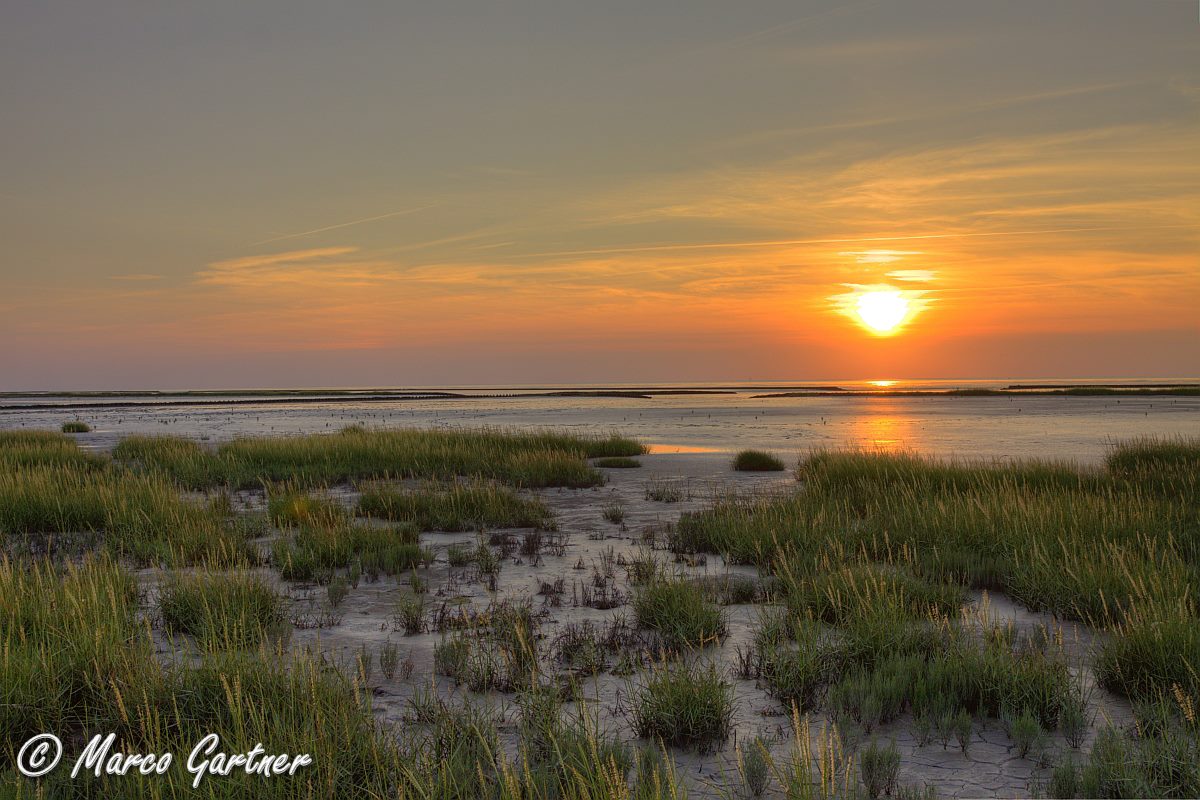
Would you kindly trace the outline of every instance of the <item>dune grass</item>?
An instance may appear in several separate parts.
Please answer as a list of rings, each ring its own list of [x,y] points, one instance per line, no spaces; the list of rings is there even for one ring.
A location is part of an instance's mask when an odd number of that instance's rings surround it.
[[[207,649],[238,649],[256,646],[265,641],[284,638],[290,630],[280,597],[267,581],[259,576],[242,572],[227,573],[177,573],[170,576],[160,589],[159,607],[164,626],[169,632],[187,634]]]
[[[329,485],[361,479],[412,478],[447,480],[457,477],[483,477],[526,488],[553,486],[585,487],[603,484],[603,476],[585,462],[588,458],[638,455],[645,449],[638,442],[618,436],[590,437],[548,432],[520,432],[495,429],[441,430],[404,429],[374,430],[352,427],[331,435],[310,435],[290,437],[247,437],[224,443],[212,450],[176,437],[129,436],[114,449],[115,459],[142,468],[166,472],[185,487],[195,489],[223,486],[253,488],[265,481],[287,481],[299,486]]]
[[[409,489],[383,484],[364,487],[358,506],[358,514],[411,524],[421,530],[454,532],[492,528],[530,527],[549,530],[554,524],[553,516],[543,502],[535,497],[522,497],[511,489],[492,482],[449,483],[428,483],[418,488]]]
[[[732,462],[732,468],[737,471],[782,471],[786,468],[784,462],[773,454],[759,450],[747,449],[737,453]]]

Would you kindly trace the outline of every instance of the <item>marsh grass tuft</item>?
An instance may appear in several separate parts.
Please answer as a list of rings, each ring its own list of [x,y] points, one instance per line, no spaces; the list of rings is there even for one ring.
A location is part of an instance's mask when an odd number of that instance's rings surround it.
[[[540,499],[519,496],[513,490],[491,482],[451,483],[429,483],[413,490],[384,485],[374,485],[364,488],[357,511],[364,515],[408,523],[422,530],[455,532],[493,528],[530,527],[549,530],[554,524],[553,515]]]
[[[712,664],[706,668],[683,664],[663,664],[653,670],[646,684],[638,691],[635,702],[633,724],[635,731],[639,737],[659,739],[668,744],[705,749],[726,739],[731,729],[733,710],[732,686],[721,677]]]
[[[783,461],[773,454],[764,451],[748,449],[738,452],[732,461],[732,468],[737,471],[783,471],[786,467]]]
[[[726,621],[724,612],[709,600],[702,588],[693,582],[682,579],[664,579],[651,582],[638,589],[633,598],[633,613],[638,626],[656,631],[665,647],[672,650],[699,647],[718,641],[726,632]]]
[[[207,649],[238,649],[256,646],[265,641],[285,639],[291,629],[283,611],[281,598],[262,577],[246,573],[177,573],[168,577],[160,591],[160,611],[164,625],[169,632],[187,634]]]
[[[76,420],[63,423],[61,426],[61,432],[65,434],[89,433],[93,428],[85,422]]]
[[[433,553],[420,545],[418,531],[410,526],[377,527],[347,523],[337,525],[312,525],[299,528],[295,533],[278,540],[274,543],[272,561],[285,580],[328,582],[334,577],[334,571],[350,567],[356,568],[370,578],[386,575],[396,575],[433,562]]]
[[[893,742],[881,748],[876,742],[873,742],[859,754],[859,763],[862,781],[868,797],[874,800],[882,795],[891,796],[895,790],[900,763],[900,755]]]

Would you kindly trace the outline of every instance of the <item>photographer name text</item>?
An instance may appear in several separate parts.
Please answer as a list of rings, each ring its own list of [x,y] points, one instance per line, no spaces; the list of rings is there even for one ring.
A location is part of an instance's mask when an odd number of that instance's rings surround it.
[[[228,753],[221,750],[221,739],[216,733],[210,733],[202,738],[191,750],[185,763],[186,771],[192,775],[192,786],[197,789],[206,776],[228,776],[237,772],[268,778],[284,775],[293,776],[299,770],[314,763],[311,754],[270,754],[260,742],[246,752]],[[91,773],[96,776],[151,775],[164,775],[172,768],[174,753],[125,753],[115,749],[116,733],[94,735],[73,762],[71,777],[75,778],[82,773]],[[32,737],[23,744],[18,754],[17,766],[21,773],[29,777],[40,777],[57,768],[63,757],[63,743],[55,734],[43,733]]]

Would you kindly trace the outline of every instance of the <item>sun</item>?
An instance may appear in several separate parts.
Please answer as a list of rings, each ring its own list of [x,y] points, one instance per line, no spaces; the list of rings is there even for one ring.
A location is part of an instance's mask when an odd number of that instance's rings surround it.
[[[860,320],[868,329],[877,334],[886,335],[896,332],[909,314],[911,304],[898,290],[873,290],[865,292],[858,296],[855,307],[856,312]]]

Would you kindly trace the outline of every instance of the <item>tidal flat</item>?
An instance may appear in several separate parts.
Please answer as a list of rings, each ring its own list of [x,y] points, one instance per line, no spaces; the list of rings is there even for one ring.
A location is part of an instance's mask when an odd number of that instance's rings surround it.
[[[128,436],[91,451],[60,432],[0,431],[0,648],[0,787],[15,796],[174,796],[191,786],[188,775],[29,779],[15,771],[17,748],[33,735],[50,730],[76,751],[94,734],[114,732],[127,752],[182,751],[212,732],[234,749],[313,754],[312,767],[270,782],[234,774],[205,781],[200,797],[981,797],[1194,796],[1200,792],[1199,702],[1200,440],[1176,436],[1109,444],[1102,463],[955,461],[878,450],[811,449],[779,471],[738,471],[730,452],[654,453],[627,436],[524,429],[382,429],[354,426],[330,434],[203,441],[175,436]]]

